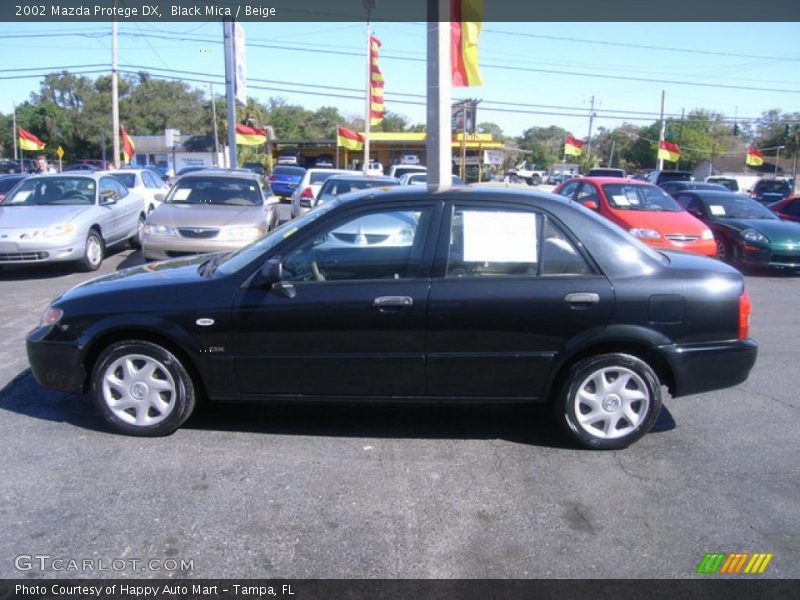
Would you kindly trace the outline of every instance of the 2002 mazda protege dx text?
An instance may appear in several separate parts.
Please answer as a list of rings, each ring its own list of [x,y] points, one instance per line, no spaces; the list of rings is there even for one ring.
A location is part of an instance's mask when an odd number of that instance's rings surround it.
[[[757,344],[748,338],[750,305],[741,273],[723,263],[696,255],[655,251],[579,204],[551,195],[506,190],[457,188],[439,192],[415,188],[375,188],[335,199],[237,251],[150,264],[89,281],[62,294],[48,308],[27,342],[29,360],[38,383],[74,393],[90,392],[97,409],[114,429],[127,434],[150,436],[172,433],[188,418],[199,398],[221,401],[304,400],[474,402],[551,402],[564,431],[583,446],[600,449],[622,448],[650,430],[661,408],[661,384],[680,397],[744,382],[756,360]]]

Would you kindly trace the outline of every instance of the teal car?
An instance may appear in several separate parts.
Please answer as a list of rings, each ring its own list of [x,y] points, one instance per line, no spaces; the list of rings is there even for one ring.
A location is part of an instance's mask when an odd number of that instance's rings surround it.
[[[800,269],[800,223],[784,221],[760,203],[743,195],[722,191],[698,190],[683,190],[676,194],[677,201],[691,214],[703,221],[713,232],[717,249],[717,258],[738,266],[764,267],[788,269]]]

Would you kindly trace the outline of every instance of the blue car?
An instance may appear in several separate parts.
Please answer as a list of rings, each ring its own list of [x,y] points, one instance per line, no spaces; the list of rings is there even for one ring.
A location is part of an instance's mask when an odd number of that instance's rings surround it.
[[[301,167],[279,165],[274,168],[269,178],[269,184],[274,194],[281,197],[290,197],[300,182],[305,173],[306,169]]]
[[[760,179],[754,186],[752,190],[751,197],[761,203],[766,205],[775,203],[782,200],[792,194],[792,188],[787,180],[779,179]]]

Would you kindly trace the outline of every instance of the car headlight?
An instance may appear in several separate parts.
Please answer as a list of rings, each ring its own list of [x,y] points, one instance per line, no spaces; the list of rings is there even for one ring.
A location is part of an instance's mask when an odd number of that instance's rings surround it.
[[[754,229],[747,229],[743,231],[742,230],[741,235],[744,240],[748,242],[765,244],[769,242],[768,238],[758,231]]]
[[[709,229],[704,229],[701,234],[701,239],[706,240],[713,240],[714,238],[713,232]]]
[[[27,238],[31,238],[35,239],[45,237],[49,238],[54,237],[62,237],[74,233],[76,229],[73,224],[60,224],[41,230],[36,230],[28,234],[21,236],[23,239]]]
[[[645,239],[657,239],[661,237],[661,234],[657,231],[653,229],[641,228],[633,228],[629,230],[630,234],[638,238]]]
[[[59,322],[63,315],[63,310],[50,306],[49,305],[41,317],[39,326],[42,327],[54,325]]]
[[[219,238],[230,241],[241,241],[254,239],[260,236],[264,233],[262,228],[254,226],[239,226],[235,227],[230,227],[223,229]]]
[[[146,224],[144,228],[144,234],[147,235],[170,236],[175,236],[177,231],[173,228],[162,225],[158,225]]]

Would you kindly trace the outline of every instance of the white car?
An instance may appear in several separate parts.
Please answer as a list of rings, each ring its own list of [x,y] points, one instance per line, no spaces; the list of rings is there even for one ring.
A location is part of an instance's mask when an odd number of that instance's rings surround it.
[[[112,176],[129,190],[142,197],[145,202],[145,208],[147,215],[162,203],[156,196],[163,196],[169,189],[169,185],[155,173],[148,169],[123,169],[123,170],[108,172]]]
[[[413,153],[402,153],[400,159],[400,165],[420,165],[421,163],[418,155]]]
[[[291,217],[294,218],[303,215],[311,209],[323,183],[332,175],[347,174],[348,171],[341,169],[317,168],[312,168],[307,170],[298,184],[293,193],[291,199]]]
[[[403,176],[409,173],[427,173],[427,167],[420,165],[410,165],[400,164],[391,166],[387,175],[390,177],[394,177],[399,179]]]

